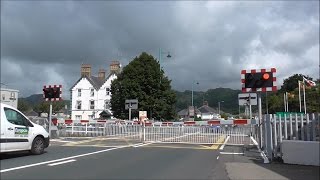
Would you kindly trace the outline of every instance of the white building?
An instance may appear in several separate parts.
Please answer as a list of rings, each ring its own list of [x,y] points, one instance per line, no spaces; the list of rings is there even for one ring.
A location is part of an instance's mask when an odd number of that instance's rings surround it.
[[[18,104],[18,95],[19,91],[17,90],[4,88],[0,88],[1,99],[1,103],[7,104],[16,108],[17,108]]]
[[[71,119],[76,120],[92,120],[100,117],[100,112],[105,111],[112,114],[110,108],[111,91],[110,93],[111,88],[111,84],[112,80],[116,79],[121,67],[120,63],[117,61],[113,61],[110,66],[110,74],[106,77],[106,73],[104,69],[100,69],[98,73],[98,77],[91,75],[91,65],[87,64],[82,64],[81,69],[81,76],[77,82],[70,88],[71,104]]]

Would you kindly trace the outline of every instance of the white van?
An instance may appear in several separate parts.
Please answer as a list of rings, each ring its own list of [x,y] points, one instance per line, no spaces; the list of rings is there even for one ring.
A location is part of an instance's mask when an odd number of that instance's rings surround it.
[[[1,153],[6,152],[29,150],[33,154],[42,154],[45,148],[49,147],[49,134],[42,126],[35,124],[28,119],[25,115],[15,108],[6,104],[0,103],[0,116],[1,136],[0,141]]]

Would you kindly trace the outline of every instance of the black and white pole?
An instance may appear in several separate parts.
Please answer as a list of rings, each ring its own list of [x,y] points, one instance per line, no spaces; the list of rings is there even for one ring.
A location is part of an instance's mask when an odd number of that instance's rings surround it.
[[[249,93],[249,113],[250,121],[252,118],[252,112],[251,99],[251,93]]]
[[[52,127],[51,129],[52,119],[52,101],[50,101],[50,105],[49,116],[49,136],[51,139],[51,131]]]
[[[260,145],[260,149],[261,148],[263,147],[262,140],[262,131],[263,133],[262,128],[262,123],[263,125],[262,118],[262,107],[261,98],[261,94],[259,93],[257,93],[258,99],[258,114],[259,124],[259,128],[260,134],[259,132],[260,136],[260,143],[259,141]]]
[[[131,121],[131,110],[132,106],[130,102],[129,107],[129,121]]]

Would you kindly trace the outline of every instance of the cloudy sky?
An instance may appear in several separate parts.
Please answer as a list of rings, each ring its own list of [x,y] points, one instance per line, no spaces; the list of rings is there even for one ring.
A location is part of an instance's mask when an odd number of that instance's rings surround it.
[[[1,1],[1,81],[6,87],[20,90],[20,96],[24,97],[37,93],[41,94],[43,85],[56,84],[63,84],[65,98],[69,97],[68,89],[80,78],[80,67],[82,63],[90,63],[93,67],[93,74],[96,74],[99,68],[109,69],[109,65],[112,60],[118,60],[124,65],[144,51],[158,57],[159,48],[171,52],[172,58],[168,59],[163,58],[163,67],[166,73],[172,81],[173,89],[183,91],[191,88],[193,80],[200,82],[194,90],[206,90],[211,88],[224,87],[235,89],[240,89],[240,71],[244,69],[277,68],[278,84],[282,84],[284,79],[296,73],[307,75],[315,79],[319,79],[319,1],[270,1],[266,2],[258,1],[208,1],[195,2],[189,1],[133,1],[42,1]]]

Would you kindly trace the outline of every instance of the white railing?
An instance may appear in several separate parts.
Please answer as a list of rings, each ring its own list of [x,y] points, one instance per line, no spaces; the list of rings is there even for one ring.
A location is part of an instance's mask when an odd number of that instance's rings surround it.
[[[280,147],[283,140],[289,140],[312,141],[320,141],[319,133],[320,135],[320,129],[319,114],[299,114],[301,115],[296,114],[296,115],[283,116],[271,115],[265,115],[262,125],[263,125],[262,132],[262,136],[260,140],[262,142],[261,145],[270,159],[274,158],[281,157],[281,152]]]
[[[203,144],[222,144],[237,145],[252,144],[250,136],[254,136],[256,139],[256,128],[252,128],[251,125],[239,125],[203,126],[149,126],[133,125],[111,124],[100,123],[92,124],[76,124],[72,123],[72,124],[61,127],[59,132],[60,136],[76,136],[80,137],[89,136],[93,137],[97,136],[116,137],[130,139],[140,140],[143,142],[172,143],[180,143]]]

